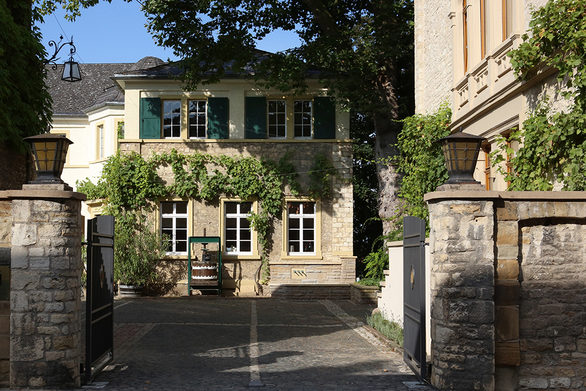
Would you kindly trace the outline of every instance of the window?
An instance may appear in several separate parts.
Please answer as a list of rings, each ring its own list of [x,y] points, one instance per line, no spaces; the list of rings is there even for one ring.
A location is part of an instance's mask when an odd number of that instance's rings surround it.
[[[480,26],[481,40],[480,44],[481,48],[481,57],[483,60],[486,55],[486,49],[487,27],[486,0],[480,0]]]
[[[105,141],[104,126],[102,125],[98,125],[97,130],[97,141],[98,145],[97,150],[97,159],[99,160],[104,158],[105,156]]]
[[[206,138],[206,120],[207,104],[206,100],[188,100],[189,122],[189,138]]]
[[[287,202],[287,221],[288,225],[287,232],[287,247],[289,255],[316,255],[316,206],[315,202]]]
[[[468,71],[468,56],[469,52],[468,41],[468,7],[467,0],[463,0],[463,11],[462,9],[463,15],[463,58],[464,72]]]
[[[172,255],[183,255],[187,254],[187,201],[178,201],[176,202],[161,202],[161,233],[167,237],[168,241],[168,249],[167,254]]]
[[[269,100],[267,114],[268,112],[268,138],[286,138],[286,101],[282,100]]]
[[[485,161],[485,166],[484,170],[485,178],[485,189],[487,190],[491,190],[492,186],[491,185],[491,170],[490,151],[491,149],[490,144],[487,144],[482,147],[484,153]]]
[[[124,139],[125,135],[125,122],[123,121],[118,121],[117,124],[117,138],[120,139]]]
[[[311,138],[312,134],[312,100],[295,100],[294,103],[294,137],[299,138]]]
[[[225,202],[224,206],[225,214],[225,246],[227,254],[240,255],[252,255],[252,233],[249,218],[252,207],[252,202]]]
[[[181,138],[181,100],[164,100],[163,103],[163,138]]]
[[[502,0],[502,37],[503,41],[507,39],[512,34],[513,30],[513,0]]]

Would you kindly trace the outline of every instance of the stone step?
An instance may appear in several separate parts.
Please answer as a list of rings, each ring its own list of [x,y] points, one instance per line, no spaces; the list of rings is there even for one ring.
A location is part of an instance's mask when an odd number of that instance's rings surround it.
[[[379,282],[379,286],[382,287],[386,287],[386,282],[387,281],[383,280]]]

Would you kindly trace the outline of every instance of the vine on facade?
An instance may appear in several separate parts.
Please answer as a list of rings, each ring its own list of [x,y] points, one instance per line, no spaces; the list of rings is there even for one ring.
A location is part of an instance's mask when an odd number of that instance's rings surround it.
[[[548,97],[544,97],[527,119],[523,123],[522,132],[515,131],[506,139],[501,137],[497,142],[499,148],[490,155],[494,164],[510,183],[509,190],[552,190],[554,183],[560,183],[562,190],[586,190],[586,131],[586,33],[586,3],[582,0],[550,0],[545,6],[533,12],[528,33],[523,35],[523,43],[516,49],[510,52],[512,66],[520,80],[527,80],[535,76],[539,72],[550,67],[556,69],[558,82],[562,87],[559,94],[568,102],[567,109],[554,111]],[[506,155],[513,153],[510,144],[512,140],[522,142],[521,147],[510,160],[510,169],[506,170],[501,163]]]
[[[181,154],[174,149],[167,153],[155,154],[146,160],[140,155],[134,152],[122,154],[118,153],[109,158],[104,167],[102,176],[95,185],[88,179],[77,183],[78,191],[85,193],[91,199],[106,199],[106,211],[116,214],[126,210],[145,209],[152,209],[158,199],[173,196],[208,201],[217,201],[222,196],[237,197],[243,200],[257,199],[261,208],[258,213],[252,213],[250,217],[251,224],[257,233],[259,244],[261,249],[262,277],[261,283],[267,283],[270,276],[268,264],[269,256],[272,246],[273,222],[281,217],[286,187],[291,194],[296,195],[300,193],[301,187],[297,180],[298,174],[286,155],[278,163],[249,157],[240,157],[236,158],[224,155],[212,155],[199,153]],[[323,185],[318,189],[310,189],[311,196],[315,198],[325,198],[331,196],[331,180],[328,176],[328,186]],[[173,178],[167,185],[157,173],[158,169],[166,166],[172,168]],[[336,171],[327,158],[317,156],[315,161],[328,168],[330,174]]]

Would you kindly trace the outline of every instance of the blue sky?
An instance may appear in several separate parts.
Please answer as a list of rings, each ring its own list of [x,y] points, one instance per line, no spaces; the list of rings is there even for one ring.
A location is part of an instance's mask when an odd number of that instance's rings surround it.
[[[64,17],[65,13],[59,9],[54,15],[45,16],[45,23],[39,25],[43,36],[43,43],[50,57],[54,50],[47,45],[50,40],[58,41],[61,34],[66,38],[73,37],[77,51],[76,60],[81,63],[130,62],[135,62],[146,56],[155,56],[164,60],[175,59],[170,49],[165,49],[157,46],[145,27],[146,19],[140,10],[140,5],[135,2],[127,3],[120,0],[113,0],[111,4],[102,2],[95,6],[81,11],[82,15],[73,22],[68,22]],[[297,46],[299,41],[294,34],[280,31],[272,33],[259,44],[260,49],[272,52],[283,50]],[[61,62],[65,61],[68,54],[67,46],[59,54]]]

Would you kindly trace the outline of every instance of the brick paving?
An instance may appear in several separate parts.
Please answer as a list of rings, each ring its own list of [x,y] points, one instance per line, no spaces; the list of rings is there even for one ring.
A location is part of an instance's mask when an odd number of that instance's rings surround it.
[[[427,390],[432,388],[416,386],[417,380],[403,363],[401,356],[380,342],[369,333],[362,322],[370,309],[363,305],[355,305],[348,301],[299,302],[270,299],[238,299],[207,297],[141,299],[115,302],[115,361],[89,385],[84,389],[121,390],[248,390],[256,388],[270,390],[388,390],[392,391]]]

